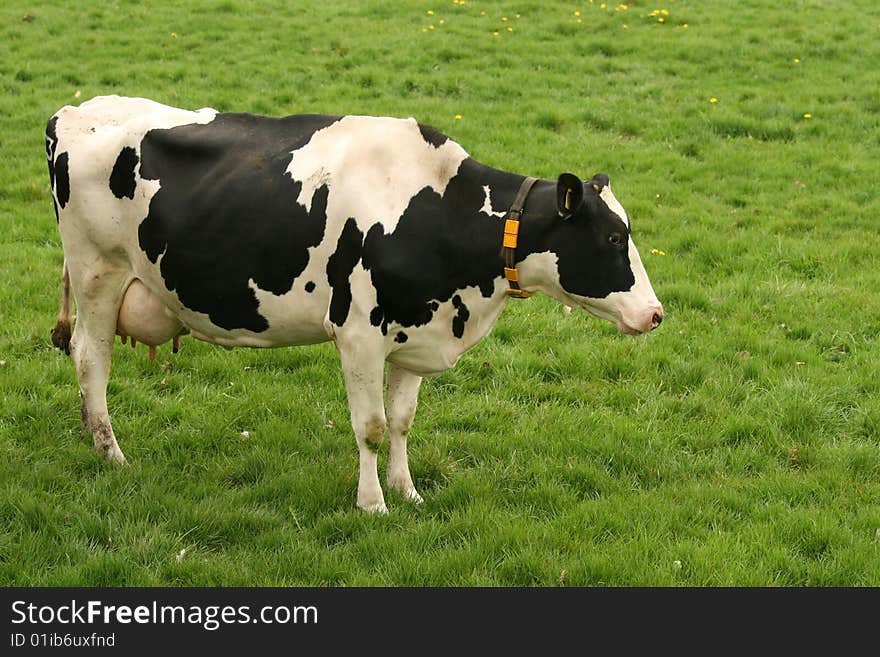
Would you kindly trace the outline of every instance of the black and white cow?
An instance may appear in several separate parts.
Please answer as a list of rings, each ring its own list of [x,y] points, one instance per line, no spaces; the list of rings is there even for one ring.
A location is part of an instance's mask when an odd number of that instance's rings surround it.
[[[204,109],[187,111],[144,99],[108,96],[60,109],[48,122],[46,144],[55,208],[65,255],[62,307],[52,340],[72,354],[82,395],[82,423],[93,435],[96,450],[112,461],[125,461],[112,429],[105,397],[115,333],[154,347],[184,334],[222,346],[274,347],[334,341],[339,352],[360,459],[357,505],[372,512],[387,510],[377,474],[377,451],[387,429],[390,435],[387,484],[419,503],[407,461],[406,437],[414,416],[421,377],[445,371],[490,331],[504,307],[511,287],[545,294],[615,323],[622,332],[639,335],[656,327],[664,316],[630,235],[629,221],[603,173],[585,182],[570,173],[523,188],[524,176],[492,169],[471,159],[458,143],[410,118],[303,115],[274,118]],[[526,196],[519,230],[505,219],[521,188]],[[72,289],[78,310],[72,338],[68,289]],[[500,252],[506,239],[511,261],[507,273]]]

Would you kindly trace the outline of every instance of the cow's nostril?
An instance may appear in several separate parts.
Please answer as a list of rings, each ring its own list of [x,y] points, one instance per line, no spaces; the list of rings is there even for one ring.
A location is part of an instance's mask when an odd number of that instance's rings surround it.
[[[659,313],[654,313],[652,321],[652,329],[656,328],[661,324],[663,319],[663,315]]]

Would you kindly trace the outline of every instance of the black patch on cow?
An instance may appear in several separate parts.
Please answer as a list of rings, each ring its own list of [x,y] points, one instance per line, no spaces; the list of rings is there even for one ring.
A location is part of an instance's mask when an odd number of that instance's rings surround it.
[[[363,240],[363,233],[358,229],[355,218],[349,218],[344,226],[338,241],[336,250],[329,258],[327,264],[327,273],[328,281],[332,289],[332,294],[329,311],[329,319],[338,326],[342,326],[347,318],[351,306],[352,296],[350,281],[351,274],[360,259]]]
[[[370,321],[373,326],[379,327],[383,335],[387,335],[388,331],[388,321],[385,317],[383,310],[380,306],[375,306],[370,313]]]
[[[432,127],[419,124],[419,130],[424,140],[436,148],[438,148],[448,141],[449,138],[445,135]]]
[[[68,166],[69,156],[67,152],[63,152],[56,157],[54,167],[54,177],[56,197],[59,205],[63,209],[69,201],[70,195],[70,184]]]
[[[315,289],[316,285],[313,281],[309,281],[305,284],[304,288],[307,293],[312,293]]]
[[[46,152],[50,184],[53,194],[53,207],[56,218],[56,224],[59,220],[59,211],[57,203],[54,197],[55,183],[55,153],[57,145],[57,125],[58,117],[54,116],[47,122],[46,133]]]
[[[135,169],[139,160],[136,152],[134,148],[127,146],[122,148],[116,160],[111,173],[109,181],[109,185],[110,189],[117,198],[121,199],[125,197],[133,200],[136,187],[135,174]]]
[[[401,344],[407,342],[408,338],[407,334],[401,331],[400,331],[396,334],[395,338],[395,342]]]
[[[462,300],[460,296],[457,294],[453,296],[452,301],[453,306],[457,309],[457,312],[453,319],[452,326],[453,335],[458,338],[462,338],[464,334],[465,325],[470,316],[469,310]]]
[[[258,311],[258,301],[248,282],[252,279],[259,288],[277,295],[285,294],[308,265],[309,248],[317,246],[324,237],[328,186],[317,188],[308,211],[296,201],[303,186],[286,172],[294,151],[306,144],[315,132],[338,121],[339,117],[308,115],[274,118],[242,114],[218,114],[212,122],[149,131],[142,139],[140,175],[142,179],[157,180],[161,183],[138,230],[139,245],[154,264],[162,254],[160,269],[167,288],[176,292],[181,302],[189,309],[208,314],[213,324],[228,330],[241,328],[256,332],[267,330],[268,322]]]
[[[485,200],[484,184],[501,190],[498,197],[502,202],[513,200],[520,177],[496,171],[470,160],[461,163],[458,174],[450,180],[442,196],[429,187],[422,188],[410,201],[392,233],[386,234],[383,226],[377,223],[370,228],[364,241],[362,263],[370,272],[379,305],[371,312],[371,323],[386,330],[389,323],[396,323],[404,327],[421,326],[431,321],[441,302],[447,302],[458,291],[468,287],[478,287],[485,298],[491,297],[502,268],[500,252],[503,223],[499,218],[480,212]],[[466,321],[467,308],[458,323]]]

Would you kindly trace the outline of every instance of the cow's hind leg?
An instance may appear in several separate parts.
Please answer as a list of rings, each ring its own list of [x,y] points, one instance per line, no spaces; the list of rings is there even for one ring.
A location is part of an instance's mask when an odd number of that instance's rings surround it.
[[[106,390],[109,376],[111,352],[114,340],[118,311],[124,290],[130,278],[125,272],[113,271],[91,271],[84,273],[71,270],[71,281],[76,299],[78,312],[71,342],[71,348],[82,398],[82,420],[84,428],[93,434],[95,450],[109,462],[125,463],[125,458],[119,447],[112,428],[106,401]]]
[[[386,423],[383,401],[383,386],[384,354],[381,344],[373,345],[367,340],[344,341],[336,338],[343,370],[352,423],[359,451],[359,474],[357,506],[369,512],[388,513],[378,476],[378,451],[385,435]]]
[[[420,503],[424,500],[415,489],[409,469],[407,451],[407,435],[411,427],[417,406],[417,401],[422,377],[389,363],[386,384],[387,388],[386,395],[387,418],[390,441],[387,468],[387,480],[388,486],[397,490],[416,503]]]

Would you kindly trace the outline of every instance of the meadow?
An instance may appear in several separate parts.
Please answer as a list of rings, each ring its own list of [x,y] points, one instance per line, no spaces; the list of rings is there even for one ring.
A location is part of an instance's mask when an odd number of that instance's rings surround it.
[[[618,3],[511,0],[291,2],[220,1],[83,3],[6,0],[0,14],[0,586],[275,585],[528,586],[880,586],[880,199],[880,6],[876,2],[659,0]],[[338,360],[331,344],[291,349],[227,351],[186,338],[178,355],[163,346],[156,361],[117,342],[108,394],[114,428],[130,464],[122,469],[101,463],[79,426],[79,401],[73,365],[48,339],[57,309],[62,252],[51,203],[44,149],[45,120],[60,107],[107,93],[148,97],[176,106],[283,115],[303,112],[413,116],[453,137],[479,162],[548,179],[570,170],[586,178],[605,171],[633,221],[633,235],[667,316],[659,331],[634,339],[579,311],[566,315],[552,299],[511,300],[493,332],[450,371],[424,382],[409,448],[413,478],[426,503],[416,507],[387,489],[388,516],[369,516],[355,509],[358,461]]]

